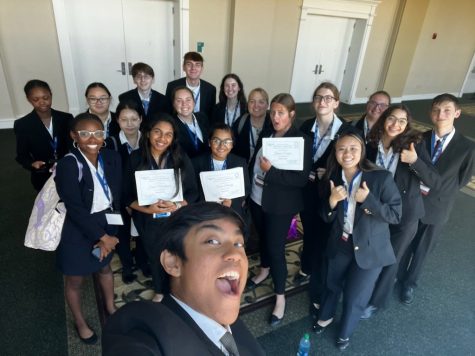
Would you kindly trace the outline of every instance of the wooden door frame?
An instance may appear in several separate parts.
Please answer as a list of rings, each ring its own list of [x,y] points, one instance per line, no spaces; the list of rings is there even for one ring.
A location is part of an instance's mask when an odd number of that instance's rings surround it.
[[[342,83],[348,83],[341,89],[341,101],[350,104],[352,104],[359,101],[355,96],[362,68],[364,56],[366,51],[368,42],[377,5],[382,1],[378,0],[343,0],[339,1],[329,0],[303,0],[300,22],[305,21],[309,14],[324,16],[341,17],[355,19],[360,22],[364,21],[364,26],[358,27],[362,32],[358,35],[361,39],[359,48],[354,52],[351,65],[352,65],[351,71],[346,73],[343,78]],[[297,54],[295,52],[294,61],[294,65]],[[351,75],[353,78],[347,78],[347,75]],[[355,36],[355,32],[353,32],[353,37]],[[299,29],[299,37],[300,35],[300,27]],[[355,31],[358,29],[355,26]],[[351,59],[349,57],[347,62]]]
[[[53,9],[57,33],[66,90],[66,94],[70,112],[75,115],[81,112],[81,104],[79,101],[80,94],[78,91],[76,77],[74,70],[74,62],[72,54],[72,43],[70,42],[69,31],[65,6],[66,0],[52,0]],[[181,71],[181,61],[184,54],[188,51],[189,45],[189,0],[165,0],[174,3],[173,21],[174,37],[174,63],[173,63],[175,78],[180,77]]]

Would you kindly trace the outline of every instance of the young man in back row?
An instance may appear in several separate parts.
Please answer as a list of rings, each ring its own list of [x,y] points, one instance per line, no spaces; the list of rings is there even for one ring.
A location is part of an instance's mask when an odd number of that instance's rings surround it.
[[[183,71],[185,72],[186,76],[168,83],[166,91],[166,96],[168,99],[170,104],[172,106],[174,89],[178,87],[188,87],[193,93],[195,104],[194,112],[201,112],[205,113],[209,120],[211,117],[212,111],[216,103],[216,87],[204,80],[200,78],[202,73],[204,60],[200,53],[194,52],[189,52],[184,55],[183,66]]]
[[[398,279],[402,284],[401,302],[407,305],[413,303],[415,289],[427,256],[431,253],[435,246],[449,217],[450,212],[454,204],[457,191],[466,185],[474,174],[475,162],[475,144],[460,133],[454,126],[454,121],[460,116],[461,112],[458,99],[450,94],[441,94],[433,99],[430,116],[435,128],[424,133],[423,138],[428,151],[431,155],[432,163],[441,176],[441,185],[436,189],[431,189],[421,184],[421,192],[423,196],[425,215],[419,222],[418,230],[412,243],[402,260],[400,265]]]

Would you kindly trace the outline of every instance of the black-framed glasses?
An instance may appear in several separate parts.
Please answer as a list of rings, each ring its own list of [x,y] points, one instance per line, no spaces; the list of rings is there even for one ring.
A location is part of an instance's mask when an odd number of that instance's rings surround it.
[[[220,147],[219,146],[222,144],[226,147],[231,147],[233,143],[233,140],[231,139],[226,139],[222,140],[218,138],[213,138],[210,140],[212,145]]]
[[[88,139],[92,136],[93,136],[98,139],[104,138],[105,136],[105,131],[103,130],[90,131],[86,130],[81,130],[77,131],[78,134],[81,139]]]
[[[370,104],[372,107],[377,108],[378,108],[383,111],[387,109],[389,106],[388,104],[384,103],[379,103],[375,101],[371,100],[367,103]]]
[[[391,115],[387,117],[386,121],[392,124],[395,123],[396,123],[400,126],[403,126],[407,125],[408,121],[407,118],[399,118],[395,116]]]
[[[109,97],[103,96],[105,97],[98,97],[100,98],[94,97],[89,97],[87,98],[88,102],[92,104],[108,102],[110,99],[110,97]]]
[[[323,100],[326,104],[333,102],[331,101],[336,100],[336,98],[330,95],[320,96],[322,95],[316,95],[315,94],[314,99],[317,103],[319,103]]]

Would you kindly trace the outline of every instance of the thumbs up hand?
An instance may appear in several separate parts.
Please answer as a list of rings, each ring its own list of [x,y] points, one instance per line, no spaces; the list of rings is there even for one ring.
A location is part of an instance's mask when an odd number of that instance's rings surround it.
[[[335,186],[333,181],[331,179],[330,181],[330,186],[331,192],[329,200],[330,208],[334,209],[338,202],[344,200],[347,196],[347,192],[344,186],[340,185],[339,186]]]
[[[403,149],[400,155],[401,162],[405,163],[412,164],[416,162],[418,157],[417,153],[415,149],[414,143],[411,143],[409,149]]]
[[[356,202],[361,203],[363,203],[367,197],[370,191],[367,185],[366,181],[363,181],[361,186],[358,189],[355,194],[355,198]]]

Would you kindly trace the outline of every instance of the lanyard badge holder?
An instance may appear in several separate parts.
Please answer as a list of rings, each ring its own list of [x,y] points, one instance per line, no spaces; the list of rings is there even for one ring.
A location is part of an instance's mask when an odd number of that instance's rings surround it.
[[[121,213],[118,211],[114,211],[112,207],[112,202],[111,200],[109,187],[105,176],[104,163],[101,155],[99,155],[99,164],[104,174],[103,178],[96,169],[96,175],[100,183],[105,195],[108,200],[110,205],[109,207],[109,211],[105,214],[108,225],[124,225]]]

